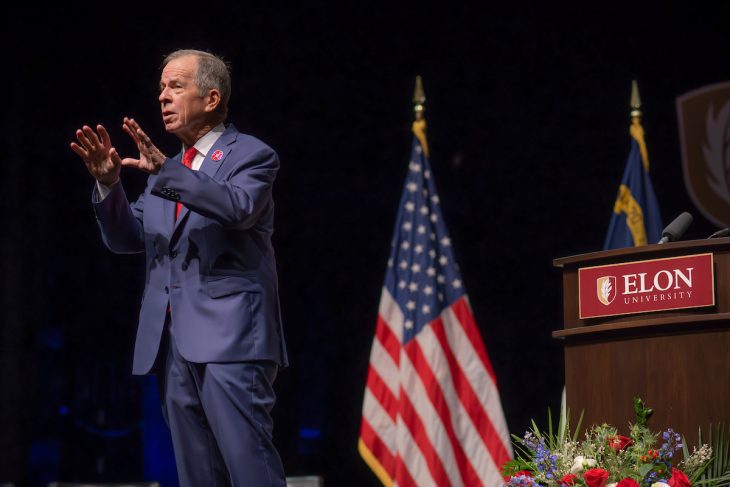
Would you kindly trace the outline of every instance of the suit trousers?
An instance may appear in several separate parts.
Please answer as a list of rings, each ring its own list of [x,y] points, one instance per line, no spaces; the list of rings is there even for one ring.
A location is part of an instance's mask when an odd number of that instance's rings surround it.
[[[270,413],[276,399],[273,387],[278,365],[270,361],[222,363],[190,363],[183,358],[176,346],[168,315],[167,323],[156,366],[163,414],[171,432],[179,480],[182,487],[205,487],[209,486],[258,487],[268,486],[285,487],[286,483],[282,463],[272,441],[273,422]]]

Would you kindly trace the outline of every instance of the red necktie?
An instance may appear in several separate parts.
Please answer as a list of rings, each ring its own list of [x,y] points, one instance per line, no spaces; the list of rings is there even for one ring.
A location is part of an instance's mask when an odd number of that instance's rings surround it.
[[[192,162],[197,153],[197,150],[191,146],[185,152],[182,159],[182,164],[188,168],[192,168]],[[176,206],[175,217],[175,221],[176,221],[182,208],[182,203],[177,202]]]

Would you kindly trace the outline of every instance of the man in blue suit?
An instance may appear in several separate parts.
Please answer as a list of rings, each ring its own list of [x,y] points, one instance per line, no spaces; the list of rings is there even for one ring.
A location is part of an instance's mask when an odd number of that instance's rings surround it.
[[[233,125],[225,123],[231,83],[228,66],[219,58],[207,52],[180,49],[166,56],[161,74],[159,98],[165,129],[182,140],[183,152],[169,159],[157,148],[135,120],[126,117],[122,127],[139,148],[139,158],[120,158],[105,128],[99,124],[96,131],[86,125],[75,133],[78,141],[70,144],[96,180],[92,199],[104,244],[115,253],[146,252],[146,283],[140,314],[133,363],[133,374],[157,373],[164,414],[171,430],[179,477],[182,486],[285,486],[282,463],[272,441],[271,409],[276,399],[272,387],[279,366],[288,365],[279,308],[275,259],[271,241],[274,213],[272,186],[280,165],[276,153],[261,141],[238,132]],[[150,174],[145,192],[130,205],[120,181],[121,166],[133,167]]]

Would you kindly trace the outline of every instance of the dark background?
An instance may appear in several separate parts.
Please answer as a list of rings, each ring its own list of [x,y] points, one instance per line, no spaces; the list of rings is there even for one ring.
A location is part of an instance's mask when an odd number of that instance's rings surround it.
[[[557,410],[562,386],[562,351],[549,333],[561,327],[561,274],[551,265],[552,258],[601,249],[628,150],[630,80],[639,80],[654,185],[665,223],[686,209],[697,217],[686,238],[702,238],[715,230],[690,203],[682,180],[675,103],[678,94],[729,78],[730,7],[693,2],[676,7],[597,2],[583,7],[500,2],[496,5],[341,3],[199,4],[196,8],[170,3],[137,5],[117,3],[105,6],[16,6],[5,12],[1,33],[4,50],[0,191],[2,298],[0,309],[0,480],[38,486],[50,479],[117,481],[142,478],[144,439],[150,436],[143,420],[146,380],[130,377],[133,337],[143,281],[142,256],[114,256],[102,247],[89,201],[93,181],[68,145],[80,125],[104,123],[122,154],[134,153],[119,125],[126,114],[137,119],[166,154],[177,153],[181,144],[163,131],[156,99],[160,62],[166,52],[187,47],[213,50],[233,63],[233,84],[230,118],[240,130],[261,138],[277,150],[283,164],[275,188],[277,215],[275,238],[283,313],[292,366],[279,374],[275,438],[288,474],[322,474],[328,485],[377,486],[356,448],[365,375],[394,219],[410,150],[411,97],[416,73],[424,76],[433,171],[463,278],[499,381],[507,423],[514,434],[524,432],[531,417],[543,421],[549,406]],[[145,176],[128,170],[122,175],[129,194],[142,191]]]

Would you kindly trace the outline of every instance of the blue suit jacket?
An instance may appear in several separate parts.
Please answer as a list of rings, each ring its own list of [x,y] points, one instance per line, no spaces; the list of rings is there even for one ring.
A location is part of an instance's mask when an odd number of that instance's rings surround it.
[[[224,132],[209,151],[199,171],[192,171],[181,164],[181,155],[167,159],[157,175],[150,176],[144,193],[131,206],[120,183],[113,186],[110,195],[94,205],[104,244],[115,253],[146,252],[146,283],[141,308],[134,355],[133,374],[147,374],[155,363],[169,304],[172,336],[184,359],[196,363],[268,360],[287,366],[287,357],[280,316],[276,267],[271,239],[274,215],[272,188],[279,166],[277,155],[272,149],[257,139],[240,133],[229,124]],[[178,199],[184,205],[176,222],[174,214]],[[215,162],[211,156],[219,150],[223,156]]]

